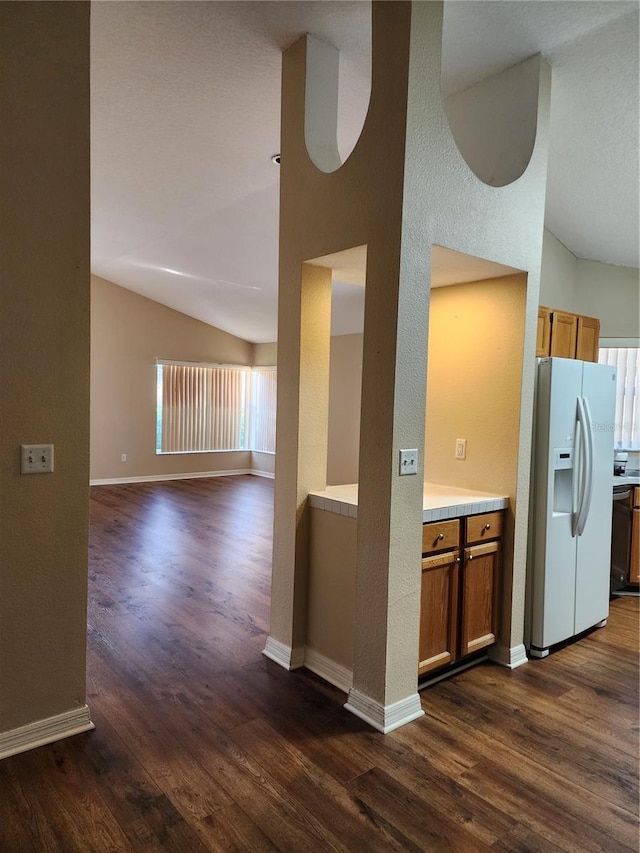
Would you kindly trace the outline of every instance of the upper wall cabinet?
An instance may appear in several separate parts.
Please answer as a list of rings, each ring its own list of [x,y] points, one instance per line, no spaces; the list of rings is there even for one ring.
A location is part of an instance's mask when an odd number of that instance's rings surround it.
[[[578,316],[576,351],[576,358],[581,360],[597,362],[599,353],[599,341],[600,323],[597,318],[582,316]]]
[[[597,362],[598,358],[599,332],[600,324],[597,318],[587,317],[540,306],[538,313],[536,352],[537,357],[555,356]]]

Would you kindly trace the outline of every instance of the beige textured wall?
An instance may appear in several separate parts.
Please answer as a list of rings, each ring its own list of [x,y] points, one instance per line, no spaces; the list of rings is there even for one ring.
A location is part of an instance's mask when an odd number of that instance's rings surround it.
[[[0,88],[0,194],[3,199],[0,298],[0,410],[2,414],[2,441],[0,445],[0,732],[85,706],[86,601],[89,443],[89,3],[1,3],[0,8],[0,42],[2,46],[2,84]],[[51,474],[20,476],[19,451],[20,443],[54,443],[55,470]]]
[[[420,577],[412,557],[419,552],[421,484],[414,478],[404,478],[401,497],[391,511],[392,481],[396,470],[391,449],[410,435],[394,422],[394,409],[403,408],[404,394],[394,395],[398,316],[398,294],[405,112],[410,7],[405,3],[374,4],[373,15],[383,17],[373,34],[372,100],[362,136],[346,164],[332,175],[323,173],[309,160],[304,137],[304,117],[311,107],[305,100],[307,47],[314,49],[313,43],[303,39],[284,53],[283,63],[281,201],[280,210],[279,387],[271,628],[270,640],[295,650],[306,643],[306,579],[308,543],[307,493],[326,484],[327,448],[314,443],[312,447],[299,444],[309,428],[326,433],[327,413],[315,406],[319,422],[313,425],[300,394],[308,364],[307,352],[317,336],[306,315],[301,319],[301,264],[352,246],[368,245],[362,403],[369,429],[360,436],[357,611],[367,614],[358,624],[360,656],[354,667],[354,685],[364,694],[385,705],[415,692],[415,667],[418,627],[418,596],[404,607],[403,622],[416,637],[409,637],[409,656],[388,651],[387,636],[390,587],[413,579],[416,592]],[[324,378],[316,390],[322,395],[328,386],[330,299],[322,310],[326,349],[318,347],[318,374]],[[425,322],[422,327],[422,358],[418,338],[416,355],[423,369],[417,372],[416,391],[424,419]],[[390,538],[397,519],[409,533]],[[386,683],[391,668],[397,683]]]
[[[517,183],[498,189],[479,183],[462,159],[448,127],[440,96],[441,3],[395,2],[373,4],[371,102],[362,134],[351,156],[338,171],[326,175],[311,163],[304,141],[305,96],[307,39],[293,45],[283,57],[281,205],[280,210],[279,406],[271,638],[285,648],[305,642],[305,612],[293,606],[295,587],[304,585],[306,567],[305,490],[322,488],[320,475],[304,479],[303,470],[308,463],[297,442],[308,422],[297,398],[301,374],[300,264],[352,246],[367,245],[367,277],[364,330],[354,654],[354,685],[349,705],[363,697],[386,709],[399,702],[411,704],[416,685],[420,574],[419,568],[425,407],[426,359],[431,247],[436,244],[528,271],[524,350],[526,354],[519,404],[523,411],[518,438],[517,512],[514,541],[514,583],[505,585],[503,641],[507,647],[522,644],[534,361],[545,192],[550,71],[537,59],[528,64],[527,72],[537,79],[532,103],[537,137],[529,165]],[[420,452],[419,477],[398,477],[397,454],[401,447],[417,447]]]
[[[640,271],[636,269],[577,259],[574,295],[575,312],[590,316],[598,317],[601,324],[600,333],[602,337],[640,338]]]
[[[431,297],[427,382],[427,415],[425,457],[425,480],[465,488],[515,495],[517,465],[526,288],[525,276],[509,276],[504,278],[433,289]],[[456,438],[467,438],[466,460],[456,460],[454,454]]]
[[[535,143],[529,164],[521,178],[503,188],[490,187],[474,179],[462,159],[450,131],[440,98],[441,5],[437,3],[413,3],[412,20],[415,33],[409,101],[408,154],[405,169],[405,188],[404,232],[407,240],[407,255],[414,263],[418,276],[420,269],[429,271],[431,245],[441,245],[473,256],[486,258],[527,272],[527,281],[519,423],[513,549],[513,572],[505,581],[501,607],[502,617],[499,656],[505,662],[518,657],[523,640],[529,491],[534,381],[534,357],[540,282],[548,143],[548,130],[551,72],[542,58],[534,57],[526,62],[526,72],[537,79],[537,87],[526,86],[522,94],[531,100],[527,108],[535,111]],[[423,236],[423,245],[419,246],[418,236]],[[512,120],[518,121],[519,110]]]
[[[327,484],[333,485],[358,482],[362,369],[363,334],[359,334],[332,336],[330,350],[329,423],[327,461]]]
[[[250,365],[254,356],[252,344],[100,278],[93,276],[91,286],[91,480],[144,476],[251,469],[251,454],[247,452],[226,452],[162,455],[155,454],[156,404],[156,358]],[[127,462],[120,462],[121,453],[127,453]]]
[[[459,92],[451,95],[445,102],[447,117],[458,147],[470,167],[481,180],[493,186],[503,186],[520,177],[528,166],[535,138],[537,111],[531,107],[537,97],[537,78],[529,73],[530,58]]]
[[[431,298],[427,391],[425,455],[425,480],[432,482],[508,495],[510,503],[505,515],[502,569],[505,590],[509,590],[514,568],[514,529],[519,455],[520,409],[526,300],[526,277],[522,275],[434,289]],[[454,451],[456,438],[467,438],[466,460],[455,460]]]
[[[600,333],[602,337],[632,338],[640,336],[640,270],[576,258],[551,232],[545,230],[544,235],[540,295],[540,304],[566,311],[597,317],[601,324]]]
[[[327,658],[330,662],[351,671],[353,663],[357,523],[355,519],[312,508],[310,523],[310,562],[308,623],[306,643],[307,647]]]
[[[252,362],[254,366],[273,366],[277,364],[277,342],[271,342],[267,343],[259,343],[253,344]]]
[[[269,477],[275,476],[275,453],[252,451],[250,457],[250,467],[253,472],[259,475],[263,475]]]
[[[552,232],[545,229],[544,233],[540,288],[540,304],[573,313],[575,300],[574,291],[577,259],[555,236]]]

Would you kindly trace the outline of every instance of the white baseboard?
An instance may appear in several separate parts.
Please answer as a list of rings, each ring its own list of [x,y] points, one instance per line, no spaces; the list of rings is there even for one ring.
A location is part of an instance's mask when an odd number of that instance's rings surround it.
[[[84,706],[52,717],[37,721],[15,729],[0,733],[0,759],[39,747],[52,742],[74,735],[94,729],[94,725],[90,719],[88,706]]]
[[[304,647],[293,648],[282,643],[269,636],[266,641],[265,647],[263,651],[263,655],[288,670],[298,669],[304,665],[305,651]]]
[[[276,478],[273,472],[264,471],[257,469],[252,469],[247,472],[252,475],[272,479]]]
[[[507,668],[514,669],[528,662],[528,658],[524,644],[520,644],[511,648],[502,646],[492,647],[488,652],[489,659]]]
[[[315,649],[305,648],[304,666],[311,671],[344,692],[349,693],[353,684],[353,675],[352,671],[314,650]]]
[[[388,733],[424,715],[418,693],[413,694],[400,701],[385,706],[372,699],[354,688],[350,688],[348,701],[344,707],[376,729],[384,734]]]
[[[91,486],[102,485],[109,485],[135,483],[165,481],[199,478],[208,478],[237,475],[252,474],[262,475],[248,468],[244,469],[234,469],[217,471],[199,472],[175,474],[165,474],[134,476],[114,478],[93,479],[89,481]],[[269,476],[267,473],[263,476]]]

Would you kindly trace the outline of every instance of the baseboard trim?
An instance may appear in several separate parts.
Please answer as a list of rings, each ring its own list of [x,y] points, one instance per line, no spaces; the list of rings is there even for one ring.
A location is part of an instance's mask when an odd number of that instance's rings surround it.
[[[419,693],[412,694],[404,699],[386,706],[379,703],[354,688],[350,688],[348,701],[344,707],[377,730],[385,734],[390,732],[424,715],[421,704]]]
[[[348,694],[353,685],[353,672],[345,667],[313,649],[306,647],[305,649],[304,666],[311,671],[344,692]]]
[[[91,721],[88,708],[85,704],[82,708],[76,709],[31,723],[15,729],[0,733],[0,759],[33,749],[64,738],[94,729],[94,725]]]
[[[246,473],[256,476],[265,478],[274,479],[276,475],[272,472],[264,471],[257,469],[251,469]]]
[[[251,474],[258,473],[251,469],[247,468],[245,469],[235,469],[215,471],[174,474],[165,474],[134,476],[118,478],[108,478],[94,479],[90,480],[90,486],[124,484],[135,483],[180,480],[184,479],[207,478]]]
[[[488,653],[489,659],[498,664],[510,669],[514,669],[528,662],[528,657],[524,644],[520,644],[511,648],[507,647],[499,646],[490,649]]]
[[[282,643],[269,636],[266,641],[265,647],[262,653],[266,657],[288,670],[298,669],[304,665],[305,653],[304,647],[293,648]]]

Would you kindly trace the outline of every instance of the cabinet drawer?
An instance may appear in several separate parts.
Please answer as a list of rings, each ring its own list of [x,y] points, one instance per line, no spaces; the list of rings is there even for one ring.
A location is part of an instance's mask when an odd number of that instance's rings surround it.
[[[429,553],[446,549],[458,548],[460,535],[460,521],[458,519],[439,522],[432,522],[423,524],[422,545],[422,554]]]
[[[466,517],[466,536],[465,540],[466,544],[471,544],[495,539],[502,536],[503,526],[503,514],[500,510],[495,512]]]

